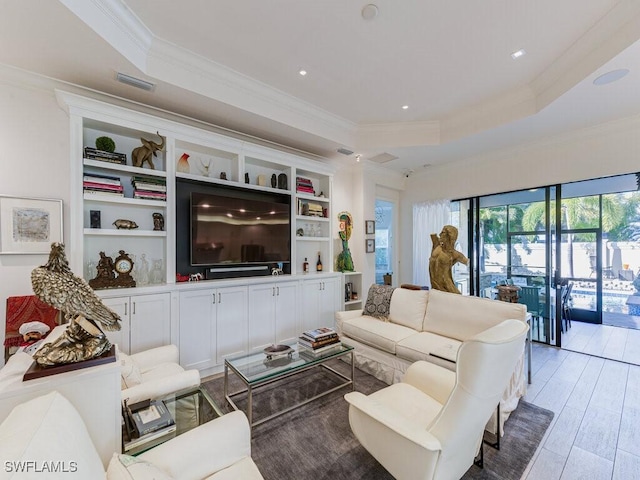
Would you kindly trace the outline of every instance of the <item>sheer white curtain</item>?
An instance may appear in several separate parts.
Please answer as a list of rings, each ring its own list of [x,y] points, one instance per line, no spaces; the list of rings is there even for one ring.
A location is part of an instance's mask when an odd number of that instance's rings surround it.
[[[431,285],[429,276],[428,263],[432,248],[432,244],[430,235],[433,233],[439,234],[443,226],[451,223],[450,200],[441,200],[437,201],[427,202],[413,205],[413,283],[417,285]]]

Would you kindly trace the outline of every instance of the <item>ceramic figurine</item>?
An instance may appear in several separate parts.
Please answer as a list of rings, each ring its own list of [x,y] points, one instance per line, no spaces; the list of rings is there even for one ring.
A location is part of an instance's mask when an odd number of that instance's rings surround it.
[[[185,173],[189,173],[190,171],[190,166],[188,160],[190,156],[189,154],[185,153],[184,152],[180,158],[179,158],[176,169],[177,169],[177,172]]]

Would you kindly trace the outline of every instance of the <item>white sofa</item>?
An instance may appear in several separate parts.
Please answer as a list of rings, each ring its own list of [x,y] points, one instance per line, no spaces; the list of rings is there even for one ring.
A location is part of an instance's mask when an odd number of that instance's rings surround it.
[[[355,348],[354,357],[356,366],[390,385],[399,382],[410,365],[419,360],[424,360],[455,371],[457,354],[462,342],[508,319],[519,320],[526,323],[526,307],[521,304],[504,302],[432,290],[428,291],[396,288],[391,297],[388,321],[366,315],[360,310],[335,312],[336,329],[344,341]],[[502,425],[509,415],[517,406],[519,399],[526,393],[525,356],[523,343],[522,353],[500,403],[501,411],[500,425],[503,433]],[[495,433],[495,419],[486,428]]]
[[[250,456],[250,432],[248,422],[243,412],[230,413],[179,436],[136,457],[114,453],[106,471],[81,416],[71,403],[60,393],[54,391],[15,407],[0,426],[0,457],[3,467],[0,478],[25,479],[41,479],[66,478],[119,480],[124,479],[166,480],[173,479],[263,479]]]

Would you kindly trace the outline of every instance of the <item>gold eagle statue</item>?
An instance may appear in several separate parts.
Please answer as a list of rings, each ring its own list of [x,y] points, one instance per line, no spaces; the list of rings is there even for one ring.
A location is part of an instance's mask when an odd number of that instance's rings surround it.
[[[76,362],[96,357],[109,350],[111,346],[100,327],[107,331],[116,331],[121,329],[119,315],[105,305],[85,280],[76,276],[70,269],[63,244],[55,242],[51,246],[48,262],[44,265],[36,268],[31,273],[31,282],[34,293],[40,300],[62,312],[70,323],[64,334],[52,343],[47,343],[33,355],[40,365],[50,365]]]

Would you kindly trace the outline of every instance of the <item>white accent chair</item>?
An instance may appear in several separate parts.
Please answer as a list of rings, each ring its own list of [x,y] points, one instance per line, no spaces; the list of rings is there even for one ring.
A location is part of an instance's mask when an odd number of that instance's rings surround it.
[[[179,355],[178,348],[174,345],[166,345],[130,355],[119,352],[122,365],[122,400],[132,404],[142,400],[163,398],[173,393],[199,386],[201,381],[199,370],[185,370],[179,364]]]
[[[16,406],[0,426],[0,450],[2,454],[3,478],[26,479],[52,479],[67,478],[121,480],[149,479],[164,480],[177,479],[186,480],[209,479],[263,479],[251,457],[251,444],[249,424],[244,412],[232,412],[176,437],[136,457],[114,453],[106,469],[92,441],[82,417],[73,405],[60,393],[54,391]]]
[[[524,322],[517,320],[507,320],[463,342],[457,354],[456,372],[424,361],[416,362],[408,368],[402,381],[367,396],[357,392],[348,393],[345,398],[350,404],[349,419],[352,430],[362,445],[398,480],[459,479],[472,465],[482,445],[485,426],[499,402],[522,352],[528,327]]]

